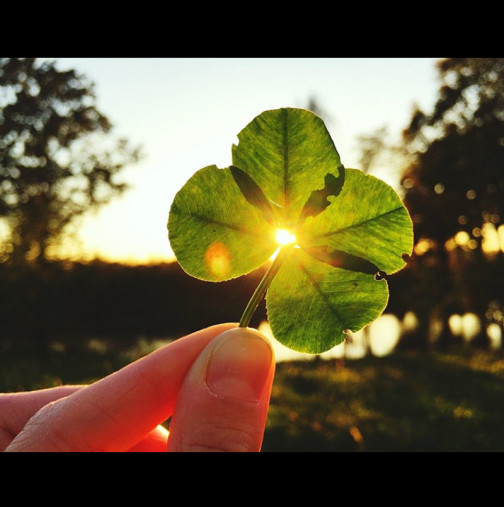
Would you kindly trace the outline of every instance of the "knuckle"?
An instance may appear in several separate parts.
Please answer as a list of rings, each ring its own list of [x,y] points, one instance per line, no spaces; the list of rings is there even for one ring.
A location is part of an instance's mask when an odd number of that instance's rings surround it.
[[[191,451],[196,452],[200,451],[207,452],[252,452],[258,450],[254,448],[255,439],[253,435],[254,431],[253,426],[246,424],[236,425],[230,426],[218,421],[214,421],[197,427],[184,439],[182,446],[184,451]]]
[[[43,407],[28,421],[23,429],[13,441],[10,447],[13,450],[64,452],[78,451],[76,444],[59,417],[60,405],[59,400],[48,403]]]

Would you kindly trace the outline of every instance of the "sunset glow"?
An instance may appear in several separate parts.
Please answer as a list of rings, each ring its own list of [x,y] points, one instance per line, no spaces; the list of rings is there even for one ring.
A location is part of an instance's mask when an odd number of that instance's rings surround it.
[[[57,58],[60,70],[74,68],[95,82],[99,106],[115,126],[116,134],[140,145],[145,156],[137,163],[125,169],[120,178],[130,185],[130,190],[98,211],[87,214],[76,226],[76,232],[54,253],[54,257],[81,259],[99,258],[117,262],[144,263],[172,261],[174,257],[166,233],[168,213],[175,194],[195,171],[210,164],[225,168],[232,163],[230,145],[236,141],[236,134],[250,119],[264,110],[287,106],[306,107],[312,95],[324,111],[329,129],[339,140],[337,146],[347,165],[358,167],[359,160],[355,142],[357,136],[383,123],[386,117],[391,131],[404,128],[405,114],[413,101],[425,107],[433,102],[437,86],[434,64],[438,58],[410,59],[264,58]],[[375,174],[394,186],[398,179],[385,166]],[[213,263],[215,269],[226,269],[222,259]],[[375,98],[377,88],[383,99],[377,104]],[[406,64],[411,72],[403,72]]]

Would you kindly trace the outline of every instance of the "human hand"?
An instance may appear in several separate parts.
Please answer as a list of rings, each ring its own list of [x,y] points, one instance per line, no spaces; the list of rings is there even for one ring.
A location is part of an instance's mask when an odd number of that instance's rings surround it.
[[[192,451],[259,451],[262,443],[275,365],[271,344],[257,331],[246,328],[238,328],[233,324],[222,324],[198,331],[161,348],[114,373],[88,386],[65,386],[30,392],[0,394],[0,451],[49,452],[130,451],[137,452]],[[160,425],[171,416],[170,432]]]

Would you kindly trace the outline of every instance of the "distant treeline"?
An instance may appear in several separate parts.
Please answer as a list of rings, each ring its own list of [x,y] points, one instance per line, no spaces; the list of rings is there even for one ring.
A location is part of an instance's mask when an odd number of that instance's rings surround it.
[[[59,343],[70,349],[78,349],[92,338],[98,338],[117,348],[127,347],[140,338],[178,337],[206,326],[223,322],[237,322],[262,275],[262,269],[246,277],[219,284],[199,281],[185,274],[177,263],[162,264],[147,266],[131,266],[95,261],[90,263],[51,262],[42,269],[28,266],[15,268],[0,265],[0,349],[22,347],[26,350],[42,351],[52,344]],[[265,316],[265,307],[263,303],[254,317],[252,324],[257,326]]]
[[[210,325],[226,322],[237,322],[264,272],[262,268],[246,276],[222,283],[203,282],[185,274],[176,262],[156,265],[134,266],[95,261],[88,263],[50,262],[42,268],[36,265],[12,266],[0,263],[0,351],[14,348],[41,353],[56,343],[62,345],[68,350],[78,350],[86,346],[90,339],[100,339],[115,351],[127,348],[141,339],[176,338]],[[504,256],[500,255],[491,263],[485,261],[478,269],[470,270],[461,280],[455,297],[448,289],[453,272],[442,269],[437,263],[428,262],[429,253],[419,257],[412,256],[406,268],[388,278],[390,297],[385,312],[396,316],[401,320],[408,311],[414,312],[420,322],[413,334],[403,335],[399,343],[400,348],[426,348],[431,321],[431,308],[439,306],[438,319],[445,323],[450,314],[471,311],[479,315],[482,323],[491,321],[488,314],[488,301],[501,301],[504,275]],[[250,325],[256,327],[267,317],[264,300],[254,315]],[[439,345],[456,343],[455,337],[450,335],[438,338]],[[486,346],[485,329],[483,324],[480,343]],[[450,332],[445,324],[443,335]],[[470,255],[460,251],[460,256]]]

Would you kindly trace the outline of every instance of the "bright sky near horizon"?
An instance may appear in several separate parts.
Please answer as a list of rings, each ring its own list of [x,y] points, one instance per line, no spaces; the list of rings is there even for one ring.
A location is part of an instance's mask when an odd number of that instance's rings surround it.
[[[306,107],[312,97],[326,113],[325,120],[345,167],[357,167],[356,137],[386,125],[395,138],[406,125],[415,103],[428,110],[432,108],[439,85],[435,65],[440,58],[279,58],[52,58],[61,70],[73,68],[94,81],[98,108],[112,120],[115,135],[127,137],[134,145],[140,144],[145,155],[141,162],[124,169],[121,177],[133,187],[98,212],[85,218],[79,231],[81,243],[75,251],[82,255],[116,261],[144,262],[170,260],[172,255],[167,236],[166,224],[170,206],[175,194],[193,173],[205,166],[215,164],[223,168],[231,164],[231,147],[237,135],[253,118],[264,110],[282,107]],[[397,175],[393,171],[377,175],[392,185],[396,183]]]

